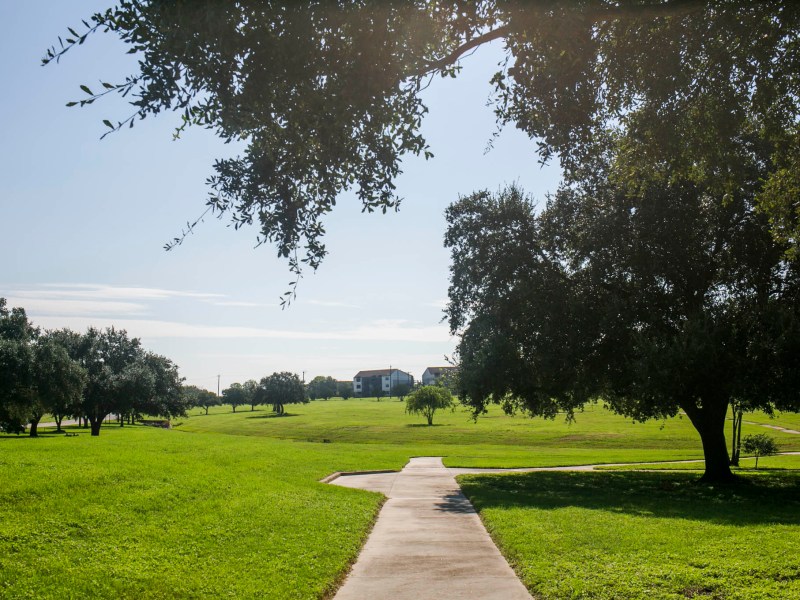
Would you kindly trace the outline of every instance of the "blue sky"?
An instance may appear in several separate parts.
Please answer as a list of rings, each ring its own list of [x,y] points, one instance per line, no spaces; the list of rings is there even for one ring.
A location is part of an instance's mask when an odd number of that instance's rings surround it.
[[[119,80],[134,70],[135,60],[116,39],[98,34],[64,57],[59,65],[40,67],[41,56],[66,30],[107,2],[0,1],[0,61],[5,88],[0,104],[5,123],[0,152],[0,255],[0,293],[14,306],[24,306],[34,323],[46,328],[67,327],[80,331],[91,325],[124,327],[148,348],[175,359],[188,383],[215,389],[219,373],[223,386],[283,370],[348,379],[361,369],[398,367],[419,377],[426,366],[441,365],[457,344],[441,320],[447,295],[449,256],[442,243],[445,228],[444,209],[460,195],[517,182],[538,199],[558,186],[558,169],[538,166],[534,143],[513,129],[504,130],[487,153],[496,125],[486,101],[490,92],[488,81],[501,55],[498,47],[483,48],[463,61],[464,71],[457,80],[434,80],[423,96],[430,110],[422,129],[436,157],[430,160],[406,158],[396,189],[404,199],[398,214],[364,214],[353,194],[344,196],[326,222],[329,255],[316,274],[306,273],[292,307],[282,311],[278,302],[292,276],[270,246],[255,247],[255,231],[229,229],[226,221],[208,217],[181,247],[166,253],[162,246],[205,209],[205,182],[214,159],[236,152],[204,130],[195,129],[172,141],[176,116],[165,114],[100,141],[103,119],[121,120],[132,110],[114,97],[85,108],[65,108],[66,102],[81,97],[78,85]]]

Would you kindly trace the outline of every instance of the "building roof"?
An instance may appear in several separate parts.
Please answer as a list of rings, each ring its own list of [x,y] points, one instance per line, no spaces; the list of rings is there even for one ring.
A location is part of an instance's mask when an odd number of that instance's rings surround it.
[[[379,369],[377,370],[369,370],[359,371],[353,378],[362,377],[385,376],[390,376],[390,369]],[[399,369],[393,368],[391,370],[392,373],[401,373],[405,375],[409,375],[410,374]]]
[[[439,375],[443,373],[443,372],[447,372],[456,370],[456,367],[450,366],[440,366],[438,367],[426,367],[426,371],[433,375]]]

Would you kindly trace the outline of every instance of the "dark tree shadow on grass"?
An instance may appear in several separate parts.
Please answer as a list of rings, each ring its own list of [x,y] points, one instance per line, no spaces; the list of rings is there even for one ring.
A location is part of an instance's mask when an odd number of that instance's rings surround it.
[[[436,423],[429,425],[426,423],[410,423],[405,425],[406,427],[417,428],[426,428],[443,427],[447,425],[440,423]]]
[[[64,437],[73,438],[77,438],[78,436],[91,433],[89,429],[63,427],[62,431],[58,432],[53,428],[39,429],[38,435],[32,438],[29,435],[28,431],[18,434],[0,433],[0,441],[17,439],[22,440],[45,440],[51,438],[60,438]]]
[[[764,473],[750,477],[742,477],[735,485],[717,486],[699,483],[697,473],[587,472],[535,472],[497,475],[465,475],[458,478],[462,489],[478,511],[495,508],[531,508],[546,510],[575,507],[643,517],[691,519],[745,527],[757,524],[800,525],[800,473]]]
[[[268,413],[270,414],[253,415],[249,415],[244,418],[249,419],[282,419],[288,417],[295,417],[300,416],[299,414],[285,413],[281,415],[274,413]]]

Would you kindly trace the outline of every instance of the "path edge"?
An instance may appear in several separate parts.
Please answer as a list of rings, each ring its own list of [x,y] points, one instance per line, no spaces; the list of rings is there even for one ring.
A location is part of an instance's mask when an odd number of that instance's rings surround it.
[[[342,476],[361,475],[395,473],[399,473],[399,471],[394,469],[386,469],[384,470],[351,471],[341,472],[337,471],[319,480],[319,483],[329,483]]]

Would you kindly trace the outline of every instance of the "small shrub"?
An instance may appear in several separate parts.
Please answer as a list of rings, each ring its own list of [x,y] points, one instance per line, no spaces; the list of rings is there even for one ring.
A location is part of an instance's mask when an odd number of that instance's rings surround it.
[[[453,408],[454,404],[452,394],[445,388],[437,386],[424,386],[409,394],[406,400],[406,412],[413,414],[420,414],[426,417],[428,426],[433,425],[433,416],[437,410],[444,409]]]
[[[758,461],[759,457],[773,455],[778,452],[778,447],[773,437],[763,434],[747,435],[742,442],[742,448],[744,452],[756,456],[755,470],[758,468]]]

